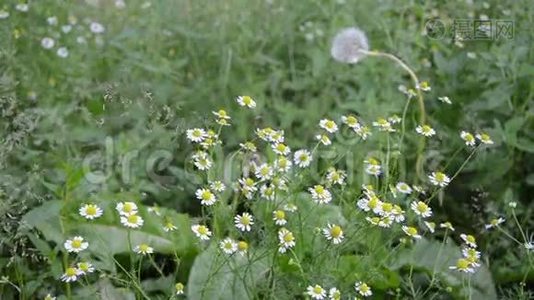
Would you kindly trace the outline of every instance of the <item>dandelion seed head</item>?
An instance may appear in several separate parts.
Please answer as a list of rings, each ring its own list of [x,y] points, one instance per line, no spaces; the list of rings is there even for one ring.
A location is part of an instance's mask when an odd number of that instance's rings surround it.
[[[369,46],[368,39],[363,31],[355,27],[350,27],[340,30],[336,35],[333,40],[331,50],[331,56],[336,60],[340,62],[352,64],[358,63],[362,59],[366,56],[363,51],[369,51]]]

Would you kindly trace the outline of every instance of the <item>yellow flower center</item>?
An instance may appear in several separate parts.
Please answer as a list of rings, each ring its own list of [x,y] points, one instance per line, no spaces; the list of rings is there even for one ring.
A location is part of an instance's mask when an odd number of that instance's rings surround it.
[[[250,178],[247,178],[245,181],[245,185],[248,186],[253,186],[254,184],[254,180]]]
[[[315,192],[318,194],[323,194],[324,192],[325,191],[323,186],[319,185],[318,185],[316,186],[315,187]]]
[[[313,292],[316,294],[321,294],[323,291],[322,287],[321,287],[317,285],[313,288]]]
[[[364,283],[363,283],[359,286],[359,290],[363,293],[367,293],[370,289],[368,285]]]
[[[334,122],[330,120],[325,123],[325,127],[329,129],[333,129],[335,126],[336,125],[335,122]]]
[[[150,247],[146,244],[141,244],[139,247],[140,252],[148,252],[149,248]]]
[[[464,270],[468,268],[470,264],[470,262],[466,259],[461,258],[457,260],[456,267],[461,270]]]
[[[444,174],[440,172],[436,172],[435,175],[435,180],[439,182],[443,182],[445,179],[445,174]]]
[[[88,271],[89,267],[88,263],[84,262],[78,264],[79,269],[85,272]]]
[[[209,191],[204,191],[201,195],[202,200],[210,200],[212,197],[212,193]]]
[[[346,123],[349,125],[354,125],[358,123],[357,117],[356,119],[354,116],[348,116],[346,120]]]
[[[331,237],[337,238],[341,236],[342,232],[342,230],[340,226],[337,225],[333,226],[330,230],[330,234],[333,236]]]
[[[73,240],[71,244],[73,248],[81,248],[82,242],[82,240],[74,239],[76,240]]]
[[[428,211],[428,206],[423,202],[418,202],[417,206],[417,210],[421,213],[426,213],[424,212]]]
[[[293,234],[291,232],[287,232],[284,236],[283,238],[284,242],[288,243],[293,241],[294,239]]]
[[[86,213],[87,215],[91,215],[92,216],[97,214],[97,210],[96,206],[90,205],[86,207]]]
[[[136,215],[129,215],[127,219],[128,223],[135,224],[137,224],[138,220],[138,216]]]
[[[252,102],[252,98],[249,96],[244,96],[243,95],[242,100],[245,105],[250,105]]]
[[[418,233],[416,228],[412,227],[408,227],[406,231],[407,231],[408,235],[413,236],[418,234],[416,233]]]
[[[184,285],[181,283],[176,283],[175,285],[175,289],[178,291],[182,291],[184,289]]]
[[[372,209],[376,208],[378,206],[379,202],[379,198],[375,196],[373,196],[368,202],[368,207]]]
[[[467,235],[466,237],[466,241],[470,243],[475,244],[476,242],[476,241],[475,237],[471,235]]]
[[[124,203],[123,207],[123,211],[127,213],[131,212],[133,209],[133,205],[130,203]]]
[[[238,243],[238,247],[239,251],[246,251],[248,248],[248,243],[244,242],[245,241],[241,241],[239,242]]]
[[[285,219],[285,212],[281,210],[277,210],[275,213],[275,218],[279,220],[281,220]]]
[[[207,235],[208,230],[206,226],[201,225],[201,226],[198,227],[198,230],[199,234],[203,235]]]
[[[286,146],[283,144],[277,144],[276,149],[281,152],[284,152],[286,150]]]
[[[304,162],[308,160],[308,155],[306,153],[302,153],[299,157],[299,160],[302,162]]]
[[[392,211],[393,207],[394,206],[390,203],[383,203],[382,208],[383,211],[387,213]]]
[[[245,225],[249,225],[250,223],[250,217],[246,215],[244,216],[242,216],[241,219],[241,224]]]
[[[77,269],[72,267],[68,267],[70,268],[67,268],[65,274],[69,277],[76,276],[77,274]]]

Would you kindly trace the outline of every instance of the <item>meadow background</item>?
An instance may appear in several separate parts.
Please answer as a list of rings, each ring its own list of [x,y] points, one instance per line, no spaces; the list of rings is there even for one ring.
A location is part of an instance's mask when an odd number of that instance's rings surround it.
[[[57,258],[61,235],[56,229],[58,206],[44,204],[65,199],[72,208],[89,199],[125,199],[132,197],[147,205],[176,210],[184,227],[201,212],[194,195],[198,182],[186,162],[193,149],[185,139],[185,129],[204,126],[212,111],[224,107],[233,118],[233,134],[224,136],[227,149],[235,149],[259,123],[283,128],[296,149],[313,141],[318,120],[354,112],[370,121],[384,115],[401,114],[406,100],[397,86],[411,84],[405,72],[384,60],[369,58],[354,66],[335,62],[329,55],[332,37],[342,27],[357,26],[367,33],[371,48],[393,53],[411,66],[421,79],[429,82],[433,91],[425,98],[429,121],[438,132],[437,141],[459,134],[465,127],[488,132],[496,144],[474,158],[433,206],[437,219],[454,223],[457,230],[476,234],[488,270],[487,283],[497,299],[532,299],[534,282],[533,257],[497,231],[486,232],[484,224],[498,215],[508,220],[501,226],[518,239],[522,234],[510,213],[509,202],[517,202],[517,222],[530,240],[534,225],[532,197],[534,193],[534,82],[533,7],[529,1],[342,1],[254,1],[238,0],[216,1],[126,1],[125,7],[117,7],[114,1],[30,1],[27,13],[14,9],[18,1],[4,0],[0,6],[9,16],[0,20],[0,257],[0,299],[41,299],[51,290],[60,290],[61,260]],[[179,273],[168,264],[163,277],[148,271],[141,283],[154,299],[167,299],[176,281],[187,283],[198,249],[189,246],[193,238],[189,230],[171,240],[183,253]],[[450,33],[454,19],[480,19],[484,17],[514,21],[514,38],[471,41],[456,41]],[[427,162],[431,166],[451,157],[464,142],[460,140],[428,144]],[[129,299],[133,296],[104,277],[93,285],[110,299]],[[237,95],[252,95],[258,102],[254,118],[238,109],[234,99]],[[435,18],[443,21],[448,31],[444,38],[432,38],[424,32],[427,20]],[[355,161],[361,161],[373,146],[353,149]],[[55,37],[55,48],[45,50],[40,43],[44,36]],[[86,228],[88,234],[113,235],[113,229]],[[103,24],[105,31],[97,35],[88,29],[91,22]],[[127,154],[133,157],[125,174],[120,160]],[[76,297],[91,299],[92,290],[80,288]],[[103,170],[102,174],[88,181],[87,170]],[[60,45],[69,49],[67,58],[55,54]],[[405,166],[414,165],[415,153],[406,155]],[[118,261],[124,249],[119,243],[113,246]],[[359,166],[354,168],[353,180],[360,186]],[[109,255],[102,255],[101,267],[110,266]],[[47,17],[56,16],[59,25],[48,25]],[[71,32],[63,33],[60,26],[73,23]],[[436,98],[447,95],[453,104],[447,105]],[[457,157],[451,162],[459,166],[465,158]],[[389,282],[383,290],[400,288]],[[415,108],[407,117],[416,120]],[[459,298],[453,294],[438,299]],[[163,262],[167,259],[163,254],[156,259]],[[395,299],[385,293],[380,298]],[[288,298],[297,297],[288,290]]]

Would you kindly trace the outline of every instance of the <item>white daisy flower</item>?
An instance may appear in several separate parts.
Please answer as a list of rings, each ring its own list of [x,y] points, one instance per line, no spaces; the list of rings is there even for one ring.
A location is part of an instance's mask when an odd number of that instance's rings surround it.
[[[241,231],[251,231],[251,227],[254,223],[254,220],[252,215],[248,213],[244,212],[243,214],[235,216],[234,220],[236,228],[240,230]]]
[[[80,215],[85,218],[91,220],[98,218],[103,215],[103,210],[98,206],[94,204],[85,204],[80,207],[79,212]]]
[[[459,258],[455,266],[450,266],[449,269],[457,270],[466,273],[474,273],[475,271],[468,259],[463,258]]]
[[[248,247],[249,247],[247,242],[243,241],[239,241],[237,244],[237,250],[240,255],[244,256],[246,255],[248,251]]]
[[[462,255],[466,258],[473,258],[478,259],[481,257],[481,253],[475,249],[473,248],[463,248],[462,251]]]
[[[418,234],[418,230],[414,227],[410,226],[402,226],[402,229],[405,233],[407,235],[414,238],[415,239],[420,239],[421,237],[422,236]]]
[[[91,22],[89,26],[90,31],[95,34],[99,34],[104,32],[105,31],[105,27],[101,24],[97,22]]]
[[[452,105],[452,102],[449,97],[445,96],[441,96],[443,97],[438,97],[438,100],[442,102],[450,105],[451,103]]]
[[[44,37],[41,41],[41,46],[45,49],[50,49],[54,47],[55,43],[54,39],[53,39],[49,37]]]
[[[220,242],[220,249],[226,254],[231,255],[238,251],[238,244],[232,239],[228,237],[226,238]]]
[[[429,92],[427,91],[431,91],[431,87],[427,81],[423,81],[415,86],[417,87],[416,88],[422,91]]]
[[[186,137],[191,141],[197,143],[203,142],[208,136],[205,130],[201,128],[192,128],[194,129],[190,129],[186,130]]]
[[[320,141],[319,142],[325,146],[328,146],[332,144],[331,140],[330,139],[326,134],[321,134],[323,135],[316,135],[316,140]]]
[[[332,120],[327,119],[323,119],[319,121],[319,126],[325,130],[330,133],[335,133],[337,130],[338,132],[338,127],[336,123]]]
[[[195,235],[202,240],[206,240],[205,241],[209,240],[212,234],[212,233],[206,226],[197,224],[197,225],[190,226]]]
[[[166,232],[170,232],[176,230],[177,228],[174,224],[169,221],[167,221],[163,226],[163,230]]]
[[[361,296],[368,297],[372,295],[372,291],[370,287],[365,283],[361,282],[356,282],[355,285],[355,289]]]
[[[65,47],[61,47],[59,48],[58,48],[56,53],[58,57],[64,58],[68,57],[69,53],[67,48]]]
[[[275,210],[277,211],[273,211],[273,221],[275,221],[275,224],[279,226],[283,226],[283,225],[287,224],[287,220],[285,218],[286,216],[284,211],[282,210]]]
[[[263,180],[267,180],[271,179],[274,173],[273,170],[268,164],[265,163],[259,166],[260,167],[255,168],[255,175],[258,179]]]
[[[424,136],[429,137],[434,136],[436,133],[434,129],[427,125],[420,125],[416,127],[416,132]]]
[[[478,133],[477,135],[476,133],[476,138],[482,142],[483,144],[487,144],[489,145],[494,144],[493,140],[491,138],[488,134],[484,133]]]
[[[295,212],[299,209],[298,208],[295,204],[292,203],[288,203],[283,206],[283,210],[287,212]]]
[[[275,162],[275,167],[276,171],[280,172],[285,173],[289,172],[292,166],[292,162],[291,159],[284,156],[279,156]]]
[[[436,224],[434,222],[430,222],[424,221],[424,223],[427,228],[430,232],[430,233],[434,233],[435,231]]]
[[[83,237],[79,236],[75,236],[74,238],[66,240],[64,244],[65,249],[69,252],[78,253],[88,248],[89,244],[88,242],[85,242]]]
[[[43,297],[43,300],[54,300],[58,299],[54,296],[53,297],[50,293],[46,295],[44,299]]]
[[[388,118],[388,121],[392,124],[396,124],[401,122],[402,120],[399,116],[395,115],[392,115],[392,116]]]
[[[444,228],[451,231],[455,231],[455,229],[450,222],[445,222],[440,224],[440,228]]]
[[[127,215],[137,214],[138,209],[137,205],[133,202],[119,202],[116,206],[116,210],[118,211],[120,215],[129,216]]]
[[[133,250],[137,253],[143,255],[152,254],[154,251],[154,249],[147,244],[146,243],[142,243],[142,244],[135,246]]]
[[[336,60],[343,63],[355,64],[365,57],[365,51],[369,51],[369,44],[365,33],[358,28],[353,27],[343,29],[337,33],[333,40],[331,50],[330,52],[332,57]]]
[[[272,185],[265,184],[260,187],[260,193],[261,197],[267,200],[271,201],[275,200],[276,192],[275,194],[276,190],[275,187]]]
[[[460,136],[465,142],[466,145],[469,146],[475,146],[476,142],[475,137],[470,133],[465,131],[461,131]]]
[[[193,155],[193,162],[196,168],[202,171],[204,171],[208,170],[212,167],[213,163],[213,162],[210,158],[207,153],[200,151]]]
[[[485,229],[490,229],[494,227],[498,227],[501,224],[505,222],[505,219],[501,217],[497,218],[495,218],[490,221],[490,223],[485,225]]]
[[[323,233],[327,240],[332,241],[333,244],[338,244],[342,242],[344,238],[344,234],[342,228],[338,225],[332,224],[328,224],[326,228],[323,228]]]
[[[236,99],[237,103],[241,106],[245,106],[252,109],[256,107],[256,102],[249,96],[238,96]]]
[[[430,217],[432,215],[432,211],[430,207],[424,202],[420,201],[413,201],[411,204],[411,208],[415,213],[416,214],[424,218]]]
[[[240,143],[239,145],[242,150],[249,152],[257,152],[257,147],[253,144],[255,143],[250,142],[246,142],[244,143]]]
[[[477,248],[476,240],[474,236],[472,235],[460,234],[460,238],[470,247],[475,248]]]
[[[288,146],[282,143],[276,143],[272,145],[272,148],[275,153],[279,155],[283,155],[285,156],[290,154],[291,150]]]
[[[398,182],[396,186],[396,190],[400,192],[400,193],[407,194],[411,194],[412,192],[412,188],[407,184],[403,182]]]
[[[226,187],[224,183],[220,181],[211,181],[209,184],[211,190],[215,191],[220,193],[225,191]]]
[[[121,216],[120,220],[122,225],[123,225],[130,228],[138,228],[142,226],[144,222],[143,218],[135,214],[131,214],[129,215],[125,215]]]
[[[197,199],[201,200],[201,205],[209,206],[213,205],[216,201],[217,200],[214,194],[208,189],[203,188],[201,189],[197,189],[196,193],[195,194],[197,198]]]
[[[294,154],[294,164],[301,168],[305,168],[309,166],[310,165],[312,160],[312,156],[310,152],[308,150],[303,149],[296,151]]]
[[[286,228],[282,228],[278,231],[279,245],[279,252],[281,253],[285,253],[288,249],[293,248],[296,244],[295,239],[293,233],[286,229]]]
[[[356,129],[361,126],[360,125],[358,120],[355,116],[351,115],[347,115],[349,116],[343,116],[341,117],[342,123],[346,124],[349,127],[353,129]]]
[[[330,300],[341,300],[341,293],[336,287],[332,287],[329,291],[328,296]]]
[[[450,182],[451,181],[449,177],[445,174],[441,172],[432,172],[432,174],[428,176],[432,184],[438,186],[443,187],[447,186]]]
[[[378,128],[380,132],[381,131],[394,132],[395,130],[394,128],[393,130],[392,124],[387,120],[383,118],[379,118],[371,124],[373,125],[373,126]]]
[[[79,275],[80,276],[83,275],[81,271],[78,269],[74,267],[70,267],[66,269],[64,274],[61,276],[61,280],[64,282],[73,282],[77,280]]]
[[[308,286],[307,289],[307,295],[309,295],[312,299],[321,300],[325,299],[326,297],[326,290],[324,289],[319,285],[314,285],[316,286]]]
[[[343,185],[346,177],[346,172],[345,172],[341,170],[336,170],[335,168],[331,168],[328,170],[327,177],[326,175],[327,180],[330,184],[334,184]]]
[[[382,173],[381,170],[381,166],[379,161],[373,158],[369,158],[364,161],[365,165],[365,172],[370,175],[377,176],[378,176]]]
[[[354,130],[356,134],[360,136],[362,140],[366,140],[372,134],[370,130],[367,126],[360,126],[354,129]]]
[[[321,204],[325,204],[329,203],[332,199],[332,196],[330,192],[325,188],[321,185],[315,185],[315,186],[308,189],[315,203]]]

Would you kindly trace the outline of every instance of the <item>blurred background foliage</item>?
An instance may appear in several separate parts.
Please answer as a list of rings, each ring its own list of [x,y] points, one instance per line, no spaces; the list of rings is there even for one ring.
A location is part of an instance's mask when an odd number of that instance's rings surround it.
[[[479,153],[447,190],[435,208],[439,220],[449,220],[465,231],[473,232],[482,238],[482,249],[502,298],[511,297],[527,271],[529,284],[534,283],[534,272],[527,270],[516,247],[497,233],[485,234],[483,224],[493,217],[506,214],[508,202],[518,202],[519,221],[530,235],[534,224],[532,198],[534,191],[534,97],[533,7],[529,1],[342,1],[229,0],[225,1],[128,1],[123,9],[117,9],[112,1],[31,1],[28,13],[14,10],[15,0],[0,4],[11,16],[0,21],[0,107],[1,111],[0,180],[0,271],[12,272],[14,264],[26,272],[33,272],[32,261],[42,260],[42,253],[19,225],[23,215],[33,207],[58,198],[57,189],[65,186],[73,175],[82,172],[88,155],[95,155],[89,167],[94,170],[110,170],[104,183],[96,184],[77,179],[74,193],[79,199],[99,197],[103,193],[130,193],[139,195],[146,204],[172,208],[194,216],[198,209],[191,201],[197,178],[189,174],[185,161],[192,149],[182,137],[185,129],[206,124],[210,111],[225,107],[233,119],[234,135],[223,136],[228,149],[235,149],[258,126],[272,126],[284,129],[292,147],[304,146],[313,140],[317,121],[323,117],[335,118],[347,112],[353,112],[369,123],[376,118],[402,113],[406,98],[398,90],[398,86],[411,84],[406,73],[392,64],[376,58],[367,58],[355,66],[335,63],[329,54],[331,37],[342,27],[357,26],[367,33],[372,48],[395,54],[412,67],[421,79],[430,82],[433,91],[425,96],[429,122],[438,131],[438,139],[427,146],[427,170],[442,166],[463,144],[457,136],[462,129],[487,131],[496,142],[496,146]],[[501,19],[514,21],[514,36],[510,39],[460,41],[452,35],[453,21],[461,19]],[[237,110],[233,99],[240,94],[252,95],[259,104],[254,118]],[[58,57],[54,50],[43,49],[39,43],[44,36],[57,36],[57,43],[69,48],[68,58]],[[442,38],[431,38],[424,28],[428,19],[440,19],[448,30]],[[57,16],[60,25],[76,19],[72,31],[65,35],[45,21],[49,16]],[[125,181],[120,159],[126,155],[134,157],[130,176]],[[99,36],[88,31],[90,21],[102,23],[106,30]],[[377,145],[370,143],[357,149],[359,158],[376,149]],[[413,153],[405,153],[408,177],[412,178]],[[413,104],[407,116],[415,124],[417,113]],[[460,165],[468,152],[453,159],[452,165]],[[436,99],[448,95],[453,105],[444,104]],[[507,223],[505,227],[519,237],[515,224]],[[159,150],[172,154],[167,160],[154,153]],[[78,35],[86,38],[86,44],[76,43]]]

